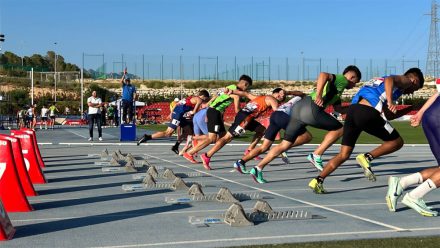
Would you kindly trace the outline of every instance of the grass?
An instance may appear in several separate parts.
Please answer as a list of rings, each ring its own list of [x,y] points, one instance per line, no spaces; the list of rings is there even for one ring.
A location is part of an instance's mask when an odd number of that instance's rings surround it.
[[[271,245],[267,245],[243,246],[246,248],[354,248],[352,247],[361,248],[377,248],[381,247],[392,248],[414,248],[418,247],[429,248],[435,248],[439,247],[440,237],[416,237],[412,238],[398,238],[380,239],[358,240],[339,241],[317,242],[301,243],[289,244]]]
[[[409,122],[405,121],[395,121],[397,122],[392,122],[392,126],[399,132],[406,144],[427,144],[426,138],[421,127],[414,128],[409,125]],[[310,127],[306,128],[312,133],[313,137],[311,143],[319,144],[323,139],[326,132],[325,130],[321,130]],[[366,133],[362,133],[357,143],[360,144],[376,144],[381,143],[381,140]],[[162,131],[166,129],[166,125],[159,124],[157,125],[150,125],[142,126],[140,127],[154,132],[157,131]],[[245,142],[249,142],[253,134],[252,132],[247,132],[244,136],[236,138],[236,140]],[[283,131],[280,136],[283,137]],[[340,139],[339,141],[336,143],[340,143]]]

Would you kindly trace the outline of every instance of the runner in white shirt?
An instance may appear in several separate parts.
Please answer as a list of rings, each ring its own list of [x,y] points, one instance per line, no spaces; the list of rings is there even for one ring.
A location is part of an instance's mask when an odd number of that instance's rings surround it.
[[[101,114],[100,107],[102,106],[102,102],[101,98],[97,97],[97,95],[96,91],[92,91],[92,96],[87,99],[87,103],[89,107],[88,110],[89,131],[90,136],[89,141],[93,141],[93,128],[96,121],[96,123],[98,128],[99,140],[100,141],[102,141],[102,137],[101,118]]]
[[[47,126],[48,114],[49,109],[47,108],[43,105],[42,109],[41,110],[41,116],[40,129],[42,129],[42,123],[44,123],[45,127],[46,131],[47,130]]]

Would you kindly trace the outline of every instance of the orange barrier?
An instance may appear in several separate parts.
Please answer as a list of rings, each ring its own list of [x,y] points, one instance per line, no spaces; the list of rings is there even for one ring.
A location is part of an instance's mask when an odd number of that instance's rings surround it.
[[[15,229],[12,224],[8,216],[6,211],[3,206],[1,199],[0,201],[0,240],[8,240],[12,239],[12,238],[15,233]]]
[[[7,135],[3,134],[0,134],[0,138],[6,139],[10,141],[12,145],[13,155],[15,161],[16,169],[18,173],[22,187],[27,197],[28,196],[36,196],[38,195],[35,190],[32,184],[30,177],[28,173],[29,167],[27,167],[23,157],[22,151],[21,144],[19,139],[12,136]]]
[[[22,146],[22,152],[24,160],[28,168],[28,173],[33,184],[43,184],[47,183],[47,182],[39,165],[33,142],[33,136],[22,131],[18,131],[14,130],[15,131],[11,131],[11,135],[15,137],[20,139],[20,142]]]
[[[4,208],[9,212],[25,212],[33,210],[27,199],[23,189],[21,185],[20,181],[14,160],[11,141],[0,137],[0,154],[3,154],[0,158],[0,197],[4,204]]]

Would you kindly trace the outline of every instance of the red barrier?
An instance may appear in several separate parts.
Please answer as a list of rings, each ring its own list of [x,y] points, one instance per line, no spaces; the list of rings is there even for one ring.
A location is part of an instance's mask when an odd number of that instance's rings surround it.
[[[35,150],[37,157],[39,165],[44,168],[45,166],[44,162],[41,155],[38,145],[36,137],[36,134],[34,130],[26,128],[21,128],[20,131],[23,131],[29,134],[33,135],[33,139],[34,147],[36,148]]]
[[[33,210],[28,201],[21,185],[20,181],[14,160],[11,141],[0,137],[0,154],[3,154],[0,158],[0,197],[4,204],[4,208],[9,212],[25,212]]]
[[[33,184],[43,184],[47,183],[47,182],[39,165],[38,162],[33,143],[32,137],[33,136],[21,131],[11,131],[11,135],[20,139],[20,142],[22,147],[22,151],[23,157],[25,161],[26,167],[29,168],[28,173]]]
[[[12,224],[8,216],[6,211],[3,206],[1,199],[0,201],[0,240],[8,240],[12,239],[12,238],[15,233],[15,229]]]
[[[20,180],[23,189],[27,197],[28,196],[36,196],[38,195],[35,190],[32,184],[32,182],[28,173],[29,168],[27,167],[23,157],[22,151],[21,144],[19,139],[15,137],[3,134],[0,134],[0,138],[6,139],[10,141],[12,145],[13,155],[15,162],[16,167]]]

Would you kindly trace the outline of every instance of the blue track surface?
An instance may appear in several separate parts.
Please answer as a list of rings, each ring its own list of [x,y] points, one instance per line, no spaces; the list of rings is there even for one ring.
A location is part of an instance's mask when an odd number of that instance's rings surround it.
[[[245,245],[394,237],[436,235],[440,234],[439,219],[423,217],[399,203],[397,213],[389,213],[384,200],[388,176],[409,174],[434,165],[434,159],[428,146],[406,146],[397,152],[374,161],[374,170],[379,179],[375,182],[368,182],[353,157],[324,182],[329,194],[316,196],[306,185],[318,173],[305,158],[316,146],[303,146],[289,150],[290,164],[285,166],[279,158],[266,168],[265,178],[271,182],[263,185],[257,184],[249,176],[231,172],[233,162],[241,156],[246,146],[239,143],[224,147],[212,160],[213,171],[205,171],[201,165],[193,165],[170,151],[172,140],[155,141],[139,147],[131,143],[119,143],[118,130],[114,128],[104,129],[103,142],[87,143],[88,132],[86,128],[64,128],[53,130],[37,130],[37,137],[46,166],[44,172],[50,183],[36,186],[39,196],[28,199],[36,211],[25,213],[9,213],[10,218],[17,231],[13,240],[1,243],[2,247],[214,247]],[[111,152],[117,149],[137,155],[147,154],[150,163],[159,167],[170,167],[176,172],[202,172],[204,176],[187,178],[186,181],[199,182],[207,186],[203,189],[205,193],[216,193],[220,187],[227,187],[234,193],[249,193],[260,191],[275,211],[302,210],[327,218],[316,220],[293,220],[264,222],[251,227],[234,228],[227,225],[211,225],[207,227],[196,227],[188,224],[188,215],[218,215],[224,213],[230,204],[211,202],[198,202],[191,204],[171,205],[164,202],[165,196],[183,196],[187,192],[164,189],[151,189],[143,191],[125,192],[120,188],[122,184],[139,183],[132,179],[132,174],[121,172],[102,173],[102,167],[93,164],[100,158],[88,156],[92,154],[100,154],[105,147]],[[428,204],[437,207],[440,199],[439,194],[435,191],[426,197]],[[247,212],[251,211],[256,200],[240,202]],[[339,146],[333,146],[324,157],[325,162],[338,151]],[[355,154],[372,150],[372,145],[356,147]],[[247,165],[252,166],[257,162],[252,161]]]

